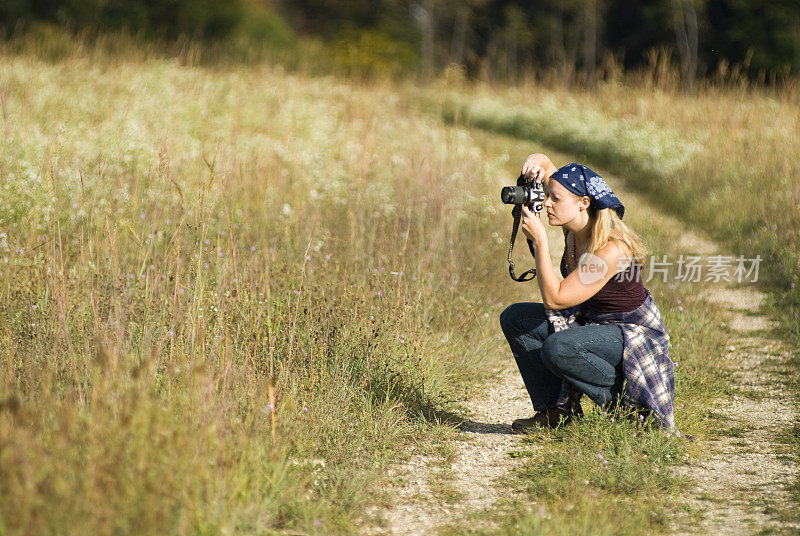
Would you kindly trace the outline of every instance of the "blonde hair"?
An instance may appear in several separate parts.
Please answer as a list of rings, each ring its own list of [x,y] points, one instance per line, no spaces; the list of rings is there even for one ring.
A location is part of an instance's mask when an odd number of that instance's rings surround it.
[[[609,208],[598,210],[591,208],[589,210],[590,224],[592,225],[591,238],[588,248],[589,253],[596,253],[605,246],[612,239],[616,240],[628,250],[624,253],[630,256],[638,265],[644,265],[646,253],[646,246],[640,237],[621,220],[614,209]]]

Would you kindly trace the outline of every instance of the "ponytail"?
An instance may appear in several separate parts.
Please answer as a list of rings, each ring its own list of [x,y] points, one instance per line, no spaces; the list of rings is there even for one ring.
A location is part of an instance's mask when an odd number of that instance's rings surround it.
[[[597,210],[589,208],[590,223],[592,227],[591,238],[588,248],[589,253],[598,253],[612,238],[622,244],[627,250],[623,254],[639,265],[644,265],[646,253],[646,247],[641,238],[620,219],[614,209],[608,208]]]

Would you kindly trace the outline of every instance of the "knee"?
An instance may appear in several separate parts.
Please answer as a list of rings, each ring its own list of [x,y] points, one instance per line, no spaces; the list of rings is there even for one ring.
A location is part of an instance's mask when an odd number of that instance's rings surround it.
[[[559,348],[560,344],[558,338],[554,334],[545,339],[542,346],[542,352],[541,354],[543,363],[551,370],[556,366],[558,362]]]
[[[520,315],[520,306],[523,304],[512,304],[505,309],[499,316],[499,320],[502,331],[508,336],[509,334],[517,324],[516,322]]]
[[[499,318],[501,327],[507,335],[511,332],[527,331],[539,324],[546,319],[546,314],[542,305],[538,303],[527,303],[523,302],[510,305],[501,313]]]
[[[566,363],[575,353],[569,349],[569,344],[563,338],[557,334],[553,334],[546,338],[542,346],[542,361],[553,373],[557,374],[565,370]]]

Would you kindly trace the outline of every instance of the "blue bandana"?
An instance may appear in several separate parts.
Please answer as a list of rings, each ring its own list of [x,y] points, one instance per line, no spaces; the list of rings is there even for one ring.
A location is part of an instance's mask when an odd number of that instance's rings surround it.
[[[559,168],[551,177],[575,195],[582,196],[588,196],[591,200],[591,206],[599,210],[613,208],[621,219],[624,213],[624,206],[604,180],[595,172],[589,168],[580,164],[572,163]]]

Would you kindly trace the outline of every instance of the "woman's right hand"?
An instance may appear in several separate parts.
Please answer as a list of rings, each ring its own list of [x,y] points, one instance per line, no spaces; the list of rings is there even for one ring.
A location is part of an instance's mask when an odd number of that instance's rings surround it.
[[[546,155],[540,153],[536,153],[528,156],[523,164],[521,172],[524,175],[534,177],[538,175],[540,179],[549,178],[557,169],[552,162]]]

